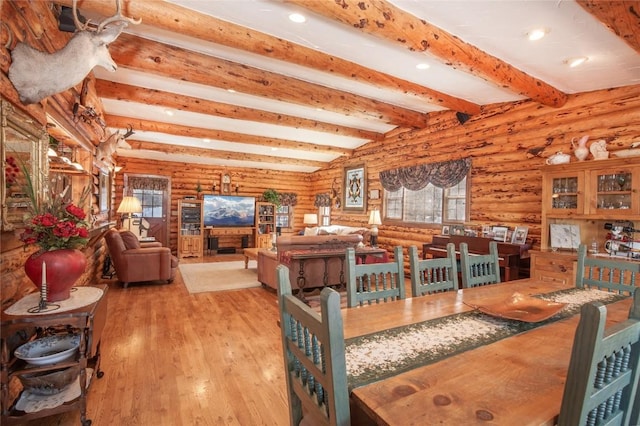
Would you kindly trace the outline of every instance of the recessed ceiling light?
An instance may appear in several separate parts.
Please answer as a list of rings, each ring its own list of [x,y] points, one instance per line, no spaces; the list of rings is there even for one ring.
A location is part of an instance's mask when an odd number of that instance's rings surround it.
[[[171,109],[166,109],[164,112],[169,116],[173,116],[175,114],[174,111],[170,110]]]
[[[271,149],[272,151],[276,151],[279,149],[276,147],[272,147]]]
[[[576,67],[581,65],[585,63],[588,59],[588,57],[584,56],[580,56],[582,57],[576,57],[567,59],[565,62],[567,64],[571,67]]]
[[[228,89],[226,90],[230,93],[235,93],[237,92],[233,89]]]
[[[306,17],[303,15],[299,13],[291,13],[289,16],[289,20],[296,23],[302,23],[306,22]]]
[[[416,65],[416,68],[420,70],[425,70],[430,68],[430,65],[426,63],[420,63]]]
[[[539,40],[543,38],[551,31],[545,28],[537,28],[532,30],[527,33],[527,36],[530,41],[535,41]]]
[[[207,143],[212,141],[208,138],[204,138],[203,141]]]

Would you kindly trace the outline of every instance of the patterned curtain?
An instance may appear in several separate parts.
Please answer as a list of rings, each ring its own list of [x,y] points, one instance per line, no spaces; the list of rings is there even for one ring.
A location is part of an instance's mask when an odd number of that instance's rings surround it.
[[[130,190],[134,189],[151,190],[166,190],[168,186],[168,178],[137,177],[139,176],[128,176],[127,181],[127,185]]]
[[[331,198],[329,193],[322,193],[320,194],[316,194],[314,205],[316,207],[331,207]]]
[[[286,206],[293,206],[297,205],[297,194],[295,193],[279,193],[279,196],[281,205]]]
[[[471,158],[455,160],[445,162],[426,164],[383,171],[379,174],[382,187],[388,191],[393,192],[397,191],[402,187],[415,191],[424,188],[430,183],[436,186],[444,189],[449,188],[459,183],[467,174],[471,166]]]

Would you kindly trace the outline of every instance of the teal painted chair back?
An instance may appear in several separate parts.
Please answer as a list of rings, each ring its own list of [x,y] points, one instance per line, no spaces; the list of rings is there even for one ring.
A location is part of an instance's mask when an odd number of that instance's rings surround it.
[[[350,425],[350,413],[346,371],[345,348],[339,293],[329,288],[324,288],[321,293],[321,314],[317,313],[292,294],[288,268],[280,264],[277,268],[278,286],[278,295],[284,362],[289,403],[290,424],[298,426],[305,415],[305,424],[340,426]]]
[[[499,259],[498,255],[497,242],[493,241],[489,243],[489,254],[477,255],[469,253],[467,243],[460,243],[460,264],[462,284],[464,288],[468,288],[491,284],[500,283],[500,277]]]
[[[409,254],[411,277],[411,284],[412,296],[415,297],[436,292],[454,290],[458,290],[458,279],[457,262],[454,243],[447,243],[447,258],[420,259],[418,255],[418,250],[416,246],[409,246]]]
[[[592,287],[604,290],[614,291],[623,294],[632,294],[634,290],[640,286],[640,262],[637,262],[598,257],[587,257],[587,249],[585,245],[581,244],[578,249],[578,258],[576,276],[576,286],[580,288],[587,287]]]
[[[559,426],[590,425],[640,425],[640,397],[639,393],[640,378],[640,291],[636,289],[633,303],[628,320],[613,326],[605,330],[607,308],[598,302],[587,304],[582,307],[580,320],[575,336],[567,378],[558,422]]]
[[[368,304],[384,302],[401,299],[405,298],[404,268],[403,261],[403,251],[401,245],[394,248],[394,261],[390,262],[369,264],[356,264],[355,251],[353,248],[348,248],[346,254],[346,261],[347,307],[354,307]]]

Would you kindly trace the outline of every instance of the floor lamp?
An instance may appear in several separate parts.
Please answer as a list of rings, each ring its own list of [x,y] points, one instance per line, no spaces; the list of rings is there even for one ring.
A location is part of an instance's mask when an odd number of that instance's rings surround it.
[[[131,214],[136,213],[142,213],[142,207],[140,201],[136,197],[130,196],[125,196],[117,210],[117,213],[123,214],[127,214],[128,224],[128,229],[130,232],[131,224]]]

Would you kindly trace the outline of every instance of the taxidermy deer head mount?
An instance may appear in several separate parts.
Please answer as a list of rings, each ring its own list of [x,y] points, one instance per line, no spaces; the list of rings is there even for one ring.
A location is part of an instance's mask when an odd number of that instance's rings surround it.
[[[77,16],[77,0],[73,0],[73,14],[75,25],[78,30],[63,49],[51,54],[39,51],[22,42],[18,43],[11,53],[12,63],[9,69],[9,78],[19,94],[21,102],[25,104],[36,103],[47,97],[64,91],[80,83],[95,66],[100,66],[112,72],[116,70],[117,66],[111,57],[107,46],[117,38],[128,23],[138,24],[142,21],[122,16],[121,11],[121,0],[116,1],[117,10],[115,15],[102,21],[95,29],[89,26],[90,21],[82,25]]]
[[[135,133],[132,127],[132,125],[128,125],[127,131],[123,133],[117,131],[113,133],[104,141],[99,144],[97,148],[97,153],[96,158],[100,161],[106,162],[110,162],[113,154],[116,150],[119,145],[122,148],[126,148],[130,149],[132,147],[124,140]]]

